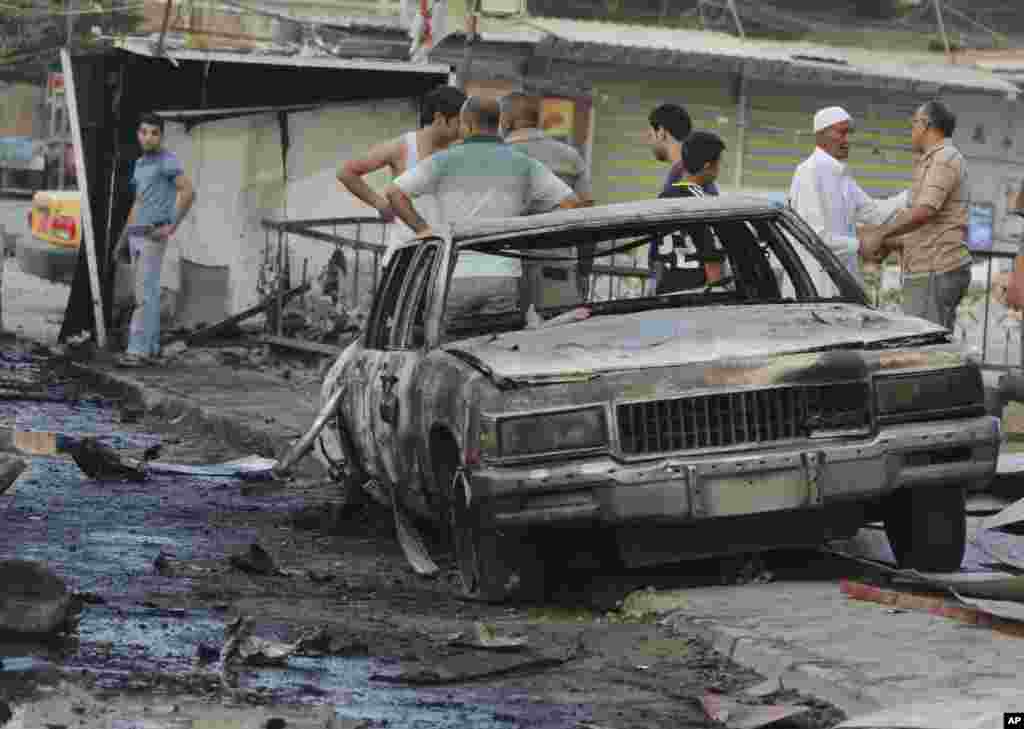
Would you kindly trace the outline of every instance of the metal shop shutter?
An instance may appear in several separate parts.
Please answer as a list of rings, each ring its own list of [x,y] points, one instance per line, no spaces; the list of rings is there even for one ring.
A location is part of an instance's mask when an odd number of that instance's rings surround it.
[[[595,126],[592,157],[592,172],[595,200],[600,204],[655,198],[660,189],[668,167],[654,159],[647,143],[648,114],[661,103],[676,103],[685,106],[693,118],[695,128],[712,131],[722,137],[730,150],[736,147],[736,106],[732,98],[730,83],[724,78],[720,81],[681,74],[677,80],[653,80],[638,73],[622,80],[597,82],[593,90]],[[729,180],[728,149],[724,161],[723,178]]]
[[[897,101],[880,92],[876,95],[867,90],[854,90],[806,88],[756,82],[749,85],[750,111],[745,147],[743,187],[770,190],[788,190],[795,167],[814,150],[813,114],[824,106],[841,105],[855,117],[856,129],[851,138],[851,170],[862,187],[871,195],[884,196],[898,192],[910,186],[911,166],[909,117],[920,100],[903,96]]]

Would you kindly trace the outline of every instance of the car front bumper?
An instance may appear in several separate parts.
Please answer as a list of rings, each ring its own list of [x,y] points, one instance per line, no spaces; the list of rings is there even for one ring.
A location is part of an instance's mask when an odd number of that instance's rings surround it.
[[[692,457],[678,455],[625,463],[606,456],[529,466],[483,465],[469,473],[475,498],[485,499],[496,525],[527,526],[573,522],[624,524],[650,522],[677,524],[722,517],[733,517],[818,508],[844,502],[871,501],[897,488],[937,486],[956,483],[975,488],[988,482],[996,471],[1000,434],[1000,421],[991,415],[974,418],[883,427],[874,438],[854,441],[810,443],[797,448],[712,454]]]

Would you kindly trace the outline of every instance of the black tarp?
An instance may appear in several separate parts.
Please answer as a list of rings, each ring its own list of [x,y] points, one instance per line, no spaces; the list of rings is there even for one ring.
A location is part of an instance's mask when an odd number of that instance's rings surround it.
[[[134,135],[139,115],[152,111],[215,110],[297,106],[391,98],[419,98],[433,88],[447,83],[447,74],[425,69],[421,72],[403,70],[352,68],[341,65],[329,68],[253,63],[240,60],[177,60],[177,67],[169,61],[118,50],[102,54],[74,56],[72,62],[93,224],[106,324],[110,328],[112,308],[113,269],[107,265],[108,250],[116,241],[133,203],[127,185],[132,164],[140,152]],[[85,250],[82,246],[59,338],[61,342],[84,331],[93,331],[95,327]]]

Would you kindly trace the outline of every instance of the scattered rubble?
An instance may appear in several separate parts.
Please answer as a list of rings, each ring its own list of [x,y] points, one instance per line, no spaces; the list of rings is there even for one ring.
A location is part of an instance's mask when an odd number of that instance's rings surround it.
[[[18,478],[27,466],[26,462],[17,456],[4,454],[0,458],[0,494],[3,494]]]
[[[1024,499],[1021,499],[1006,507],[1006,508],[982,522],[982,528],[995,531],[999,531],[1017,535],[1024,535]]]
[[[359,719],[343,718],[333,715],[327,719],[324,729],[376,729],[380,727],[385,727],[389,724],[383,720]]]
[[[417,660],[402,664],[395,673],[379,673],[371,675],[371,680],[392,683],[423,686],[452,684],[528,671],[544,670],[560,666],[574,658],[573,653],[548,654],[525,652],[483,652],[476,651],[448,656],[441,656],[428,660]]]
[[[48,569],[35,563],[18,560],[0,561],[0,582],[3,586],[0,596],[0,633],[5,632],[32,635],[54,635],[73,630],[75,621],[73,608],[75,602],[61,579]]]
[[[282,571],[277,566],[270,554],[261,546],[257,543],[252,543],[246,553],[230,555],[229,560],[230,564],[236,568],[245,572],[270,576],[281,575]]]
[[[707,692],[700,701],[709,720],[725,725],[729,729],[758,729],[808,711],[810,707],[794,704],[765,704],[745,703],[741,700],[714,692]]]
[[[90,478],[97,480],[120,480],[141,481],[145,480],[146,474],[145,468],[124,458],[115,450],[90,437],[85,437],[76,441],[70,449],[71,456],[80,469]]]
[[[252,635],[253,627],[252,619],[244,616],[240,616],[226,626],[226,641],[220,653],[220,662],[224,671],[229,672],[238,664],[266,667],[281,667],[287,665],[287,659],[296,652],[298,644],[289,644],[265,639]]]
[[[685,608],[687,604],[685,590],[676,590],[660,591],[651,586],[641,590],[630,593],[622,600],[617,612],[623,619],[642,620],[658,617],[657,616]]]
[[[327,571],[316,569],[307,569],[307,575],[311,582],[318,584],[323,584],[331,582],[337,579],[335,575]]]
[[[357,636],[345,634],[326,627],[322,627],[305,634],[295,643],[295,651],[301,655],[313,657],[334,656],[366,656],[370,654],[370,647],[363,639]]]
[[[455,646],[461,646],[500,651],[517,651],[522,649],[528,644],[525,637],[500,636],[494,626],[486,623],[476,622],[469,634],[463,633],[457,633],[451,637],[449,644]]]

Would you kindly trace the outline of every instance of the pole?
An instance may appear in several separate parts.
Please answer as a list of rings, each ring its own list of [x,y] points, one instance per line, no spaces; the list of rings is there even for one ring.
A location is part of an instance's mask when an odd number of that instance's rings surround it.
[[[747,91],[747,80],[744,67],[741,66],[737,83],[737,128],[736,159],[734,167],[734,184],[737,190],[741,189],[744,171],[745,140],[748,121],[748,109],[749,103]]]
[[[81,194],[82,242],[86,250],[90,287],[92,295],[96,341],[100,349],[106,349],[106,334],[95,246],[95,237],[84,156],[84,150],[78,113],[75,82],[72,70],[71,57],[68,48],[63,48],[60,53],[65,85],[66,102],[78,177],[78,188]]]
[[[735,0],[728,0],[728,6],[730,10],[737,29],[738,34],[741,38],[745,38],[745,34],[741,19],[737,9]]]
[[[942,14],[940,0],[933,0],[933,5],[936,15],[940,32],[945,48],[947,56],[951,53],[950,45],[946,31]]]
[[[167,0],[158,41],[155,53],[155,57],[159,58],[163,56],[164,50],[165,39],[170,20],[173,0]]]
[[[65,0],[66,22],[66,40],[65,47],[70,49],[72,40],[73,28],[72,6],[73,0]]]
[[[62,191],[66,189],[68,181],[66,158],[67,151],[63,133],[61,136],[60,174],[59,187]],[[66,22],[66,37],[65,48],[70,50],[72,41],[73,29],[73,21],[72,10],[73,0],[65,0]],[[65,94],[67,94],[67,87],[65,84]]]
[[[987,355],[987,341],[989,318],[989,310],[991,298],[992,266],[992,257],[988,255],[986,293],[984,311],[982,351],[982,358],[981,363],[983,367],[985,363]]]
[[[456,85],[459,90],[465,92],[472,63],[473,48],[478,38],[478,25],[480,0],[471,0],[467,6],[466,25],[466,35],[463,58],[459,72]]]

